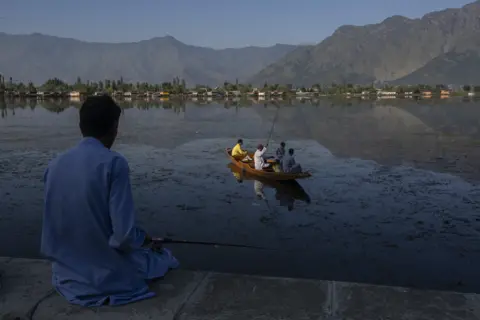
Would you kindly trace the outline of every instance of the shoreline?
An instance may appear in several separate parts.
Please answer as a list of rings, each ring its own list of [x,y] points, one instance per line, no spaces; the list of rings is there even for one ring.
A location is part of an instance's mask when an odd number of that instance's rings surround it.
[[[436,320],[451,319],[473,320],[480,318],[480,295],[451,292],[431,291],[343,282],[254,276],[182,270],[171,271],[164,279],[155,282],[149,287],[157,294],[154,298],[123,306],[112,307],[88,308],[72,305],[53,291],[50,282],[51,277],[50,262],[39,259],[21,259],[0,257],[1,289],[3,298],[0,302],[0,319],[90,319],[178,319],[290,319],[347,319],[351,320],[376,319],[402,320],[407,319],[432,319]]]
[[[211,103],[224,103],[229,102],[238,103],[247,102],[260,104],[269,103],[277,103],[282,104],[311,102],[320,101],[343,102],[347,103],[358,102],[394,103],[407,101],[412,102],[445,102],[457,100],[461,100],[466,102],[473,101],[473,102],[480,101],[480,96],[455,95],[447,96],[435,96],[429,97],[413,96],[403,97],[405,96],[394,97],[368,96],[323,95],[318,95],[298,96],[292,95],[277,97],[258,97],[245,95],[232,97],[216,97],[200,96],[196,97],[179,95],[172,95],[168,97],[135,97],[111,96],[114,100],[120,103],[133,103],[137,102],[154,103],[184,103],[188,102],[204,104]],[[2,104],[18,102],[69,102],[76,103],[83,102],[87,96],[78,97],[60,96],[51,96],[47,97],[33,96],[18,96],[8,95],[4,96],[0,95],[0,109]]]

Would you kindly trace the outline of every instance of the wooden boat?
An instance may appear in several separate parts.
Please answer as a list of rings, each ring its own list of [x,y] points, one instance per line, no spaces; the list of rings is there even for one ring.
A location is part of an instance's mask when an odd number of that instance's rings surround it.
[[[310,204],[310,197],[299,183],[295,180],[272,180],[264,178],[260,176],[255,176],[245,172],[240,168],[232,163],[228,163],[228,167],[231,171],[233,175],[238,182],[243,182],[244,180],[251,181],[258,181],[262,183],[266,186],[272,188],[276,190],[276,196],[277,200],[288,200],[290,199],[303,201]]]
[[[285,180],[294,180],[298,179],[307,178],[311,176],[310,172],[294,173],[290,173],[276,172],[269,168],[262,170],[256,170],[254,167],[254,163],[252,159],[252,161],[246,162],[240,161],[231,156],[231,148],[226,148],[226,153],[232,163],[241,169],[246,173],[256,176],[262,177],[269,180],[274,180],[278,181]],[[248,154],[253,160],[253,152]],[[272,162],[272,160],[268,160],[268,162]]]

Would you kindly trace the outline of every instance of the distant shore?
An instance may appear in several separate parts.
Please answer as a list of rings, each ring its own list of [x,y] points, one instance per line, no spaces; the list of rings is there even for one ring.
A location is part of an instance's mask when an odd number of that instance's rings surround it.
[[[377,100],[381,99],[385,100],[394,99],[426,99],[439,98],[443,99],[453,97],[480,97],[480,93],[473,92],[453,91],[446,91],[442,93],[423,92],[417,93],[391,93],[385,94],[385,92],[379,91],[376,93],[336,93],[300,92],[251,94],[247,93],[229,93],[225,94],[213,93],[200,94],[196,93],[172,94],[166,93],[134,94],[129,92],[112,94],[115,99],[126,100],[158,100],[179,99],[202,100],[213,101],[211,100],[238,99],[256,99],[260,101],[275,100],[283,100],[295,98],[300,99],[329,98],[329,97],[349,99],[354,98],[358,98],[368,100]],[[0,97],[9,98],[38,99],[36,100],[53,99],[59,99],[82,100],[91,95],[84,94],[76,92],[54,92],[50,93],[38,92],[0,92]],[[92,95],[102,95],[107,93],[96,93]]]
[[[302,98],[309,99],[323,97],[361,98],[370,99],[385,99],[408,98],[427,99],[436,97],[441,98],[447,98],[453,96],[480,96],[480,86],[474,85],[455,86],[442,84],[432,85],[423,84],[411,85],[372,84],[364,85],[348,83],[342,84],[316,84],[309,86],[299,86],[292,84],[285,85],[264,83],[263,86],[256,87],[249,83],[233,83],[225,82],[221,85],[214,87],[200,84],[193,87],[188,87],[183,79],[176,77],[171,82],[155,83],[134,83],[126,82],[121,78],[117,80],[107,80],[95,82],[88,81],[84,83],[79,77],[73,85],[56,78],[50,79],[40,86],[35,85],[31,82],[27,84],[13,81],[11,77],[8,82],[0,74],[0,96],[41,99],[56,98],[63,98],[82,99],[88,96],[103,95],[107,94],[118,99],[163,99],[167,98],[184,99],[219,99],[252,98],[260,100],[266,100],[296,98]]]
[[[178,96],[172,95],[171,97],[165,98],[113,97],[122,109],[135,108],[143,109],[158,108],[184,108],[187,104],[200,105],[215,104],[222,105],[226,108],[233,107],[246,107],[258,105],[291,106],[302,104],[316,106],[325,105],[336,106],[345,105],[354,106],[362,103],[369,102],[378,106],[387,105],[401,105],[407,103],[438,104],[449,103],[453,101],[463,102],[467,103],[472,102],[480,102],[480,96],[456,96],[438,97],[434,96],[430,97],[424,97],[420,96],[389,98],[374,96],[354,96],[332,95],[327,96],[323,95],[317,96],[290,96],[271,98],[263,98],[244,96],[219,98]],[[46,98],[5,96],[7,97],[0,97],[0,109],[21,108],[27,108],[44,107],[50,110],[62,110],[72,107],[80,107],[86,97],[50,97]]]

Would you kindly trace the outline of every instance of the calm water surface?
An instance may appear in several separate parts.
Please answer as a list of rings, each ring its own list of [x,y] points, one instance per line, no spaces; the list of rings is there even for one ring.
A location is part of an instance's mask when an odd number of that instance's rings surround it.
[[[297,102],[281,106],[258,104],[246,106],[235,104],[174,104],[154,105],[146,102],[137,107],[127,104],[121,117],[120,134],[114,149],[124,154],[130,162],[139,223],[154,235],[201,241],[225,242],[267,247],[275,250],[234,249],[178,245],[171,246],[185,268],[282,276],[316,278],[474,292],[480,292],[480,205],[480,166],[480,103],[455,100],[436,102],[337,102],[326,100],[313,103]],[[17,102],[0,102],[0,256],[38,257],[43,197],[42,174],[49,160],[78,141],[78,109],[68,103]],[[222,150],[233,145],[239,136],[251,150],[258,142],[265,142],[278,109],[278,117],[273,135],[272,149],[282,140],[297,151],[297,161],[313,173],[313,177],[293,186],[264,185],[265,200],[256,198],[253,180],[237,181]]]

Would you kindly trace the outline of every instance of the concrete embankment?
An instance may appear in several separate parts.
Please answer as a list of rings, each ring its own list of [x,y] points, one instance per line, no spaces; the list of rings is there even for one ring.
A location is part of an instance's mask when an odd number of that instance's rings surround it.
[[[432,319],[436,320],[451,319],[471,320],[480,318],[480,295],[449,292],[421,291],[403,288],[387,287],[329,281],[277,278],[178,270],[171,272],[165,279],[152,283],[152,289],[158,294],[155,298],[120,307],[104,307],[92,309],[68,304],[64,299],[52,291],[50,263],[43,260],[0,258],[1,285],[0,292],[0,320],[45,319],[86,319],[90,320],[101,319],[170,319],[174,320],[187,319],[260,319],[264,320],[273,319],[330,319],[367,320],[376,319],[405,320]]]

